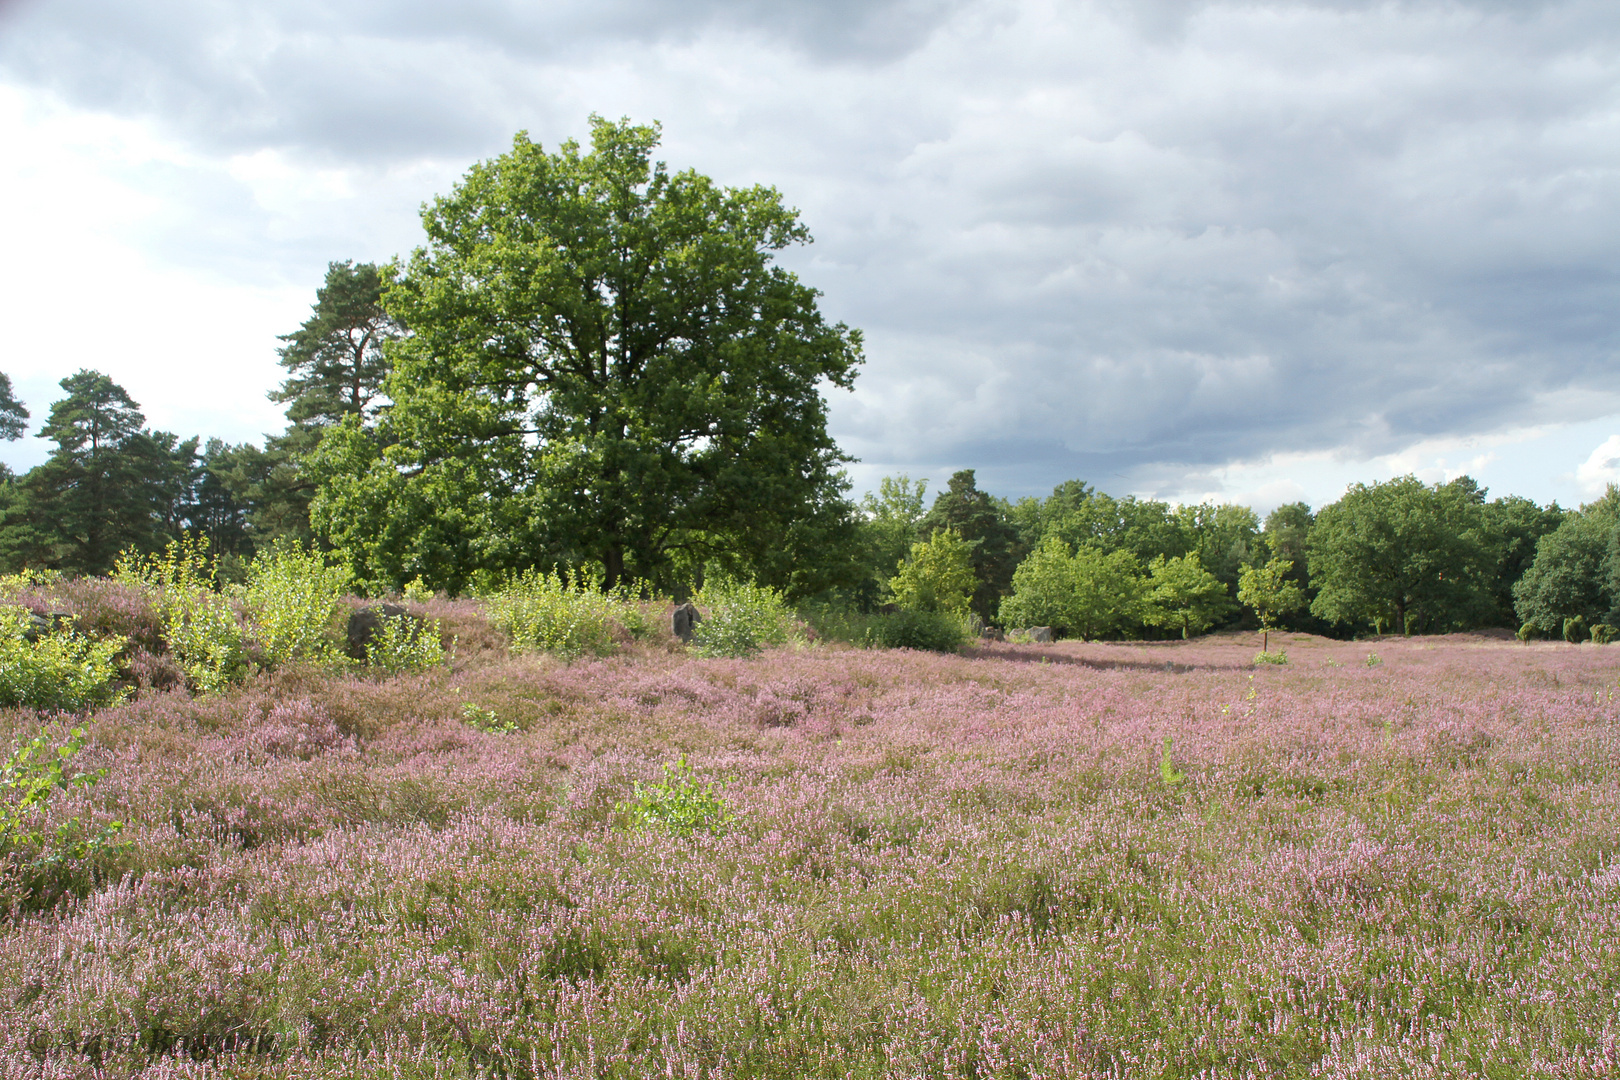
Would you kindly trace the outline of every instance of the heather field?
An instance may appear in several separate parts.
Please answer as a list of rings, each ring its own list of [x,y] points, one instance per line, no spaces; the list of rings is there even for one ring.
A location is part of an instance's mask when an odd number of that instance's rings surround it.
[[[511,658],[470,608],[439,601],[436,612],[461,639],[451,668],[384,680],[286,669],[213,697],[156,692],[89,717],[82,764],[108,769],[100,785],[66,792],[50,813],[129,822],[103,881],[49,905],[18,903],[0,929],[0,1075],[683,1077],[1582,1077],[1620,1074],[1620,648],[1459,637],[1348,643],[1274,633],[1290,663],[1253,668],[1254,636],[1184,642],[985,646],[963,657],[821,645],[770,650],[750,660],[691,658],[671,642],[634,645],[609,659]],[[0,735],[13,741],[38,729],[31,714],[0,714]]]

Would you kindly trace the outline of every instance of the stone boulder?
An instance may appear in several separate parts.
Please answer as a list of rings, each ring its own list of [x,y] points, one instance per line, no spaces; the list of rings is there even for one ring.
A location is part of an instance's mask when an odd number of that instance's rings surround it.
[[[689,602],[675,607],[671,615],[671,630],[674,636],[684,643],[691,643],[696,624],[701,621],[702,616],[697,607]]]
[[[42,615],[37,612],[30,611],[23,625],[23,636],[26,641],[34,643],[47,634],[63,629],[72,630],[76,628],[74,617],[70,612],[52,611]]]
[[[1027,632],[1032,642],[1037,643],[1050,643],[1054,641],[1054,636],[1052,628],[1048,626],[1030,627]]]
[[[365,661],[368,649],[382,629],[384,620],[404,617],[412,621],[412,636],[425,624],[420,617],[412,615],[401,605],[385,603],[358,608],[352,611],[349,617],[346,631],[345,654],[356,661]]]

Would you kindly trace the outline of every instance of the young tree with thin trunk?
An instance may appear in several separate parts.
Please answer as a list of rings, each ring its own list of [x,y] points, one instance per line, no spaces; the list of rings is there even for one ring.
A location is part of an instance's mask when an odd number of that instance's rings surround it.
[[[1269,631],[1276,626],[1281,617],[1301,608],[1305,601],[1304,589],[1289,578],[1293,563],[1288,559],[1272,558],[1263,566],[1246,567],[1241,573],[1238,594],[1239,601],[1254,610],[1262,626],[1263,638],[1262,652],[1269,653]]]

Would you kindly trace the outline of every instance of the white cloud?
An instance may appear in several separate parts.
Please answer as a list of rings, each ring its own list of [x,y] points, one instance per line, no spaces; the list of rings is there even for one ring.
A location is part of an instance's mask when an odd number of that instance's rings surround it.
[[[1610,484],[1620,484],[1620,435],[1612,435],[1600,445],[1576,468],[1576,479],[1582,494],[1590,499],[1595,499],[1601,496]]]
[[[85,0],[35,0],[12,8],[0,49],[0,128],[19,151],[0,167],[0,196],[42,210],[15,238],[4,314],[25,324],[4,363],[25,390],[85,365],[120,370],[139,400],[183,429],[247,439],[278,421],[261,397],[275,383],[274,336],[298,325],[330,258],[384,259],[417,243],[416,207],[525,127],[547,144],[582,133],[588,112],[664,121],[666,158],[733,183],[775,183],[820,240],[785,261],[825,293],[824,311],[867,330],[869,363],[853,395],[834,395],[834,435],[866,461],[856,476],[978,467],[984,486],[1009,494],[1042,492],[1072,476],[1115,490],[1332,498],[1328,480],[1480,470],[1539,498],[1570,498],[1581,484],[1558,436],[1620,412],[1613,311],[1620,307],[1620,15],[1610,3],[1153,3],[951,0],[872,4],[706,0],[702,4],[422,2],[104,5]],[[87,267],[111,282],[89,318],[49,281]],[[212,412],[191,407],[171,368],[213,380]]]

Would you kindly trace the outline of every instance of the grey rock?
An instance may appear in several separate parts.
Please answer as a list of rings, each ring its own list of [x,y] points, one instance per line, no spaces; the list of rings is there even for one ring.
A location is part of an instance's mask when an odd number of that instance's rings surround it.
[[[695,606],[689,602],[675,607],[671,615],[671,628],[673,635],[684,643],[690,643],[697,622],[701,621],[702,615]]]
[[[1033,627],[1028,629],[1028,633],[1032,642],[1039,643],[1050,643],[1054,641],[1054,635],[1051,627],[1047,626]]]
[[[23,634],[24,639],[31,643],[37,642],[41,637],[53,632],[65,629],[70,631],[76,629],[74,617],[71,613],[62,611],[50,611],[45,616],[31,611],[24,623]]]
[[[349,616],[346,633],[345,654],[354,660],[365,661],[368,648],[376,638],[382,627],[384,619],[407,618],[413,622],[413,635],[424,624],[420,618],[412,615],[403,606],[385,603],[356,609]]]

